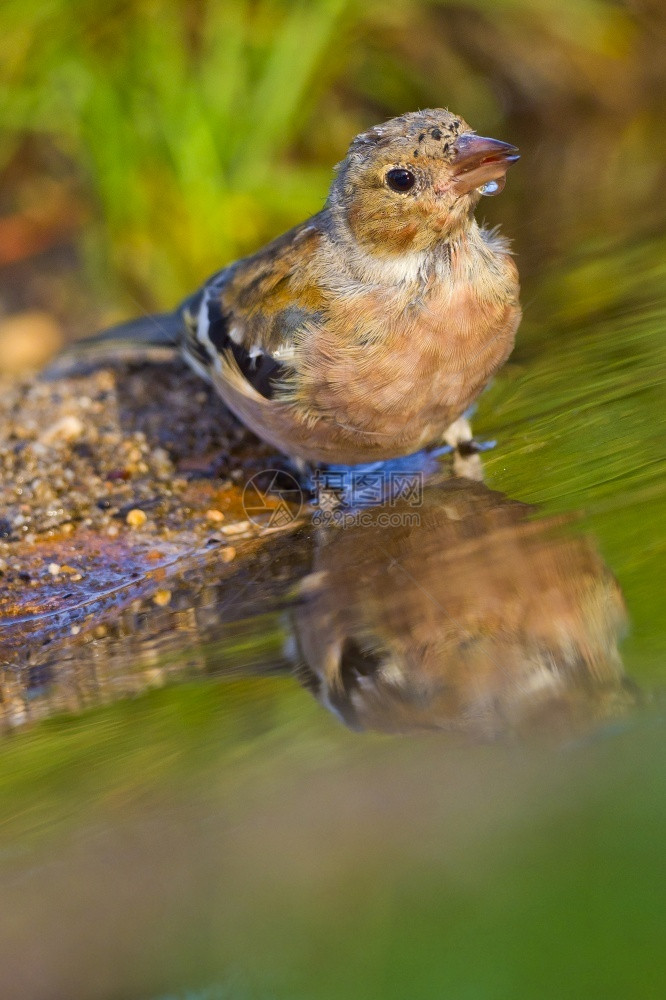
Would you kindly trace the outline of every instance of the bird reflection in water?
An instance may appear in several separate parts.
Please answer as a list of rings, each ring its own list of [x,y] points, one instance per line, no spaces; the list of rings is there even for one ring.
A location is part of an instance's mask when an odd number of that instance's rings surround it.
[[[565,525],[532,519],[533,509],[467,479],[451,479],[425,487],[417,514],[412,503],[400,502],[346,516],[343,526],[322,528],[316,537],[312,573],[301,583],[299,604],[291,613],[300,680],[351,728],[403,733],[422,729],[455,730],[483,740],[540,733],[570,735],[623,712],[635,700],[631,684],[625,679],[617,645],[627,622],[620,587],[590,541],[567,532]]]
[[[636,691],[625,677],[617,646],[627,622],[620,588],[590,540],[576,535],[566,523],[537,519],[533,509],[468,478],[446,478],[430,465],[416,470],[428,479],[417,495],[411,490],[367,506],[329,508],[343,518],[327,520],[321,505],[283,531],[270,534],[244,557],[222,564],[217,545],[174,565],[159,586],[169,586],[167,603],[156,603],[154,588],[134,600],[134,590],[121,591],[115,604],[102,591],[98,604],[86,602],[89,627],[72,636],[70,611],[35,616],[33,633],[23,635],[19,663],[0,672],[0,729],[65,710],[70,712],[197,676],[235,677],[294,673],[324,706],[353,728],[405,733],[427,729],[458,732],[478,740],[551,734],[557,739],[593,730],[604,721],[626,713],[636,703]],[[410,470],[404,461],[390,466],[399,483]]]

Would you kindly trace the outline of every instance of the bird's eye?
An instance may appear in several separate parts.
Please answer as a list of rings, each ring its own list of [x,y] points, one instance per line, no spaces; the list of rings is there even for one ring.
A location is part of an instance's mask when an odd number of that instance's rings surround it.
[[[386,173],[386,183],[393,191],[404,193],[408,191],[414,186],[416,179],[415,175],[409,170],[402,168],[393,168]]]

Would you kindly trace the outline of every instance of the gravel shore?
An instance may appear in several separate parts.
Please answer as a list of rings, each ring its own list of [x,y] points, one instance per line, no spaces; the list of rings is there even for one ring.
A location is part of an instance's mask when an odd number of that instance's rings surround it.
[[[220,568],[256,548],[261,531],[248,521],[241,502],[246,480],[276,457],[234,419],[215,394],[180,362],[164,364],[123,365],[51,380],[39,377],[0,381],[0,666],[26,664],[48,631],[51,640],[99,626],[100,617],[109,618],[137,597],[145,597],[156,606],[169,601],[169,573],[194,555],[213,551]]]

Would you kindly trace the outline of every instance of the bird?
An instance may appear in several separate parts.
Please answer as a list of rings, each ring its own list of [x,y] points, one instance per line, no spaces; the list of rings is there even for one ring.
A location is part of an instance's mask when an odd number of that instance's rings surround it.
[[[298,462],[355,465],[399,457],[442,442],[511,353],[521,316],[518,272],[507,241],[496,231],[479,226],[473,213],[481,195],[497,195],[504,187],[507,168],[520,157],[515,145],[476,134],[462,118],[445,109],[427,109],[398,116],[357,135],[336,170],[324,209],[256,252],[219,270],[173,312],[139,319],[98,334],[97,343],[121,342],[176,348],[193,370],[213,385],[230,410],[261,439]]]
[[[479,740],[548,737],[562,740],[581,735],[630,711],[639,700],[639,691],[625,673],[618,646],[628,626],[626,605],[619,584],[589,538],[571,533],[563,517],[534,519],[535,508],[470,480],[447,477],[443,471],[424,484],[417,507],[411,498],[399,499],[327,524],[313,535],[309,573],[298,582],[288,616],[292,636],[286,646],[300,681],[321,704],[352,729],[404,733],[427,729],[454,732]]]

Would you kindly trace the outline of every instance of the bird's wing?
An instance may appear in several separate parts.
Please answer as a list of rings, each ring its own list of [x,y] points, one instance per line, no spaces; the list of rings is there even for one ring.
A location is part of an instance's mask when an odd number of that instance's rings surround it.
[[[191,365],[219,386],[231,377],[253,395],[251,389],[265,399],[271,399],[280,388],[285,386],[293,372],[293,362],[297,338],[304,329],[318,322],[325,304],[320,291],[308,276],[307,264],[323,236],[316,217],[276,240],[251,257],[242,260],[215,275],[181,307],[184,329],[183,351]]]

